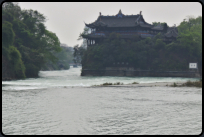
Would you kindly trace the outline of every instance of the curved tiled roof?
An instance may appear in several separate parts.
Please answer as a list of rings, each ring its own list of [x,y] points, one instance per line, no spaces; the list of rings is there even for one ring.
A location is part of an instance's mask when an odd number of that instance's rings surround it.
[[[122,14],[121,10],[120,9],[119,13],[114,16],[106,16],[100,15],[96,21],[92,23],[88,24],[84,23],[89,27],[94,28],[98,26],[111,27],[132,27],[140,25],[142,27],[146,27],[150,28],[154,26],[150,24],[145,22],[145,20],[144,20],[142,15],[139,14],[135,15],[126,15]]]
[[[169,27],[166,34],[163,35],[167,37],[169,38],[172,37],[177,37],[178,35],[178,29],[175,27]]]
[[[163,31],[162,33],[166,33],[163,35],[167,38],[176,37],[178,36],[178,31],[176,27],[168,27],[167,24],[163,26],[159,23],[159,24],[155,26],[150,24],[146,22],[140,12],[140,14],[134,15],[124,15],[121,10],[118,13],[118,14],[111,16],[105,16],[100,14],[97,19],[97,20],[92,23],[88,24],[85,23],[86,26],[91,28],[102,27],[134,27],[139,26],[145,28],[150,28],[155,34],[154,30]],[[89,37],[96,38],[105,37],[105,35],[94,35],[90,34],[90,35],[84,37]],[[153,37],[153,35],[141,35],[142,38],[149,37]],[[130,37],[129,35],[126,37]],[[127,36],[122,36],[125,37]]]

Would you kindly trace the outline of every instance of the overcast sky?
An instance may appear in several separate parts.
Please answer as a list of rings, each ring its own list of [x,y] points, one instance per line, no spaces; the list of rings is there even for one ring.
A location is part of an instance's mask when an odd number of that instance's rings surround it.
[[[83,42],[77,40],[78,36],[82,32],[85,25],[84,23],[91,23],[95,21],[98,17],[100,11],[104,15],[116,15],[121,8],[122,13],[126,15],[135,15],[142,11],[142,15],[146,22],[152,24],[152,22],[166,22],[169,26],[173,26],[175,24],[178,26],[183,19],[190,15],[197,17],[198,16],[202,16],[202,5],[198,2],[169,2],[171,3],[163,2],[165,3],[159,2],[128,2],[124,3],[120,2],[88,2],[19,2],[19,6],[23,9],[31,9],[36,10],[45,15],[48,19],[45,24],[47,29],[55,33],[58,37],[61,43],[64,43],[68,45],[73,47],[77,44],[81,44]]]

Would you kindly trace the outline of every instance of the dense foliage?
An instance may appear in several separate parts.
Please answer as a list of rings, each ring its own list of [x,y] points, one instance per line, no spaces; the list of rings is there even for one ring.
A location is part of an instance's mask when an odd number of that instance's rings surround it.
[[[73,48],[71,47],[69,47],[65,44],[60,44],[62,49],[63,50],[59,52],[55,52],[53,53],[56,58],[58,58],[58,61],[55,63],[54,63],[50,61],[45,64],[42,69],[43,70],[63,70],[61,69],[66,70],[70,68],[69,62],[70,63],[74,62],[73,61]]]
[[[197,62],[200,69],[202,65],[202,17],[200,16],[196,18],[189,18],[180,23],[178,27],[179,34],[178,39],[170,43],[166,43],[162,41],[163,35],[160,33],[153,38],[142,39],[136,35],[134,39],[130,40],[121,39],[119,34],[114,33],[110,34],[109,38],[104,40],[103,44],[97,44],[93,46],[87,48],[87,50],[80,50],[84,52],[77,52],[76,56],[81,54],[82,58],[82,63],[83,69],[103,69],[108,66],[118,66],[115,64],[120,63],[121,65],[122,61],[124,64],[128,63],[128,66],[134,67],[135,69],[152,70],[189,70],[189,62]]]
[[[84,54],[86,51],[87,47],[87,43],[86,39],[83,38],[82,35],[86,35],[90,33],[90,29],[89,28],[85,26],[83,31],[84,32],[80,33],[78,40],[83,40],[83,43],[79,46],[80,45],[75,45],[73,49],[74,49],[74,55],[73,53],[74,58],[74,60],[73,58],[74,63],[80,63],[81,65],[82,58]]]
[[[46,19],[44,15],[35,10],[21,10],[20,6],[18,6],[18,3],[4,2],[2,6],[2,55],[8,63],[10,68],[12,68],[12,72],[8,73],[14,73],[15,78],[37,77],[39,71],[46,62],[49,61],[56,62],[57,58],[53,54],[53,52],[57,52],[61,51],[60,42],[56,34],[46,29],[44,23]],[[2,68],[5,66],[2,64]],[[3,59],[2,62],[3,64]]]
[[[74,63],[81,63],[84,52],[85,54],[86,48],[82,46],[84,45],[78,46],[80,45],[76,45],[75,47],[74,45],[74,55],[73,53],[74,58],[74,60],[73,58]]]

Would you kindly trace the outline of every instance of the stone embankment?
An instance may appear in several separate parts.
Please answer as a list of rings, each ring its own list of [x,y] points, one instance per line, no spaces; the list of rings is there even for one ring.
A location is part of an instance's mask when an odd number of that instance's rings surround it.
[[[127,70],[111,69],[96,70],[90,69],[82,69],[81,77],[82,76],[119,76],[136,77],[168,77],[184,77],[195,78],[199,78],[202,76],[196,71],[160,71],[142,70]]]

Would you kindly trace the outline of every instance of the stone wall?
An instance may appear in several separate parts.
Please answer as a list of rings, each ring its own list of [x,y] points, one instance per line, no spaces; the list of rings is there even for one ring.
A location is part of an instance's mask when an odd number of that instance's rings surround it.
[[[138,76],[139,77],[183,77],[196,78],[200,78],[201,76],[198,72],[194,71],[159,71],[141,70],[123,70],[119,69],[115,70],[109,69],[100,70],[82,69],[81,77],[82,76],[121,76],[134,77]]]

